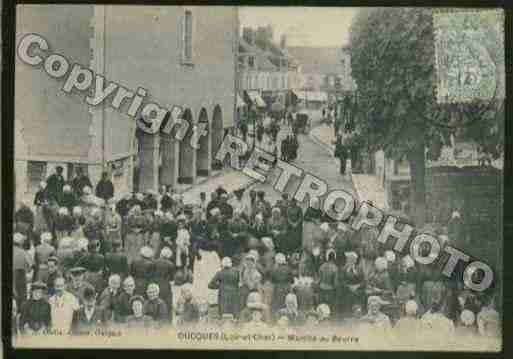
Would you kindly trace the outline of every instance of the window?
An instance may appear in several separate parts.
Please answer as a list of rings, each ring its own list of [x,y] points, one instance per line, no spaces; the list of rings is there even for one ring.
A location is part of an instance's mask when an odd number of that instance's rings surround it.
[[[192,63],[192,47],[193,19],[192,10],[186,10],[184,15],[183,32],[183,61],[187,63]]]
[[[38,187],[40,182],[46,180],[47,164],[46,162],[32,161],[28,161],[27,166],[28,189],[29,188],[33,189]]]
[[[248,59],[248,67],[251,69],[253,69],[255,65],[255,61],[253,60],[255,60],[253,56],[249,56]]]

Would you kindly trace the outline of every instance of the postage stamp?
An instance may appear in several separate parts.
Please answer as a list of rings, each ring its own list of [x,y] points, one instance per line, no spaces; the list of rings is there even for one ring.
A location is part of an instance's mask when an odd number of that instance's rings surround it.
[[[438,12],[433,14],[433,22],[435,34],[435,47],[437,82],[437,102],[442,103],[453,103],[470,102],[474,100],[490,100],[494,98],[503,97],[504,93],[500,73],[504,70],[503,53],[500,53],[498,44],[502,44],[503,13],[499,10],[488,10],[484,11]]]

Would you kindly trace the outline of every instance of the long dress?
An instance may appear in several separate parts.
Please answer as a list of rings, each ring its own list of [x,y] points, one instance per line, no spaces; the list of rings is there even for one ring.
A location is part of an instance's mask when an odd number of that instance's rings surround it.
[[[321,220],[322,213],[319,209],[308,208],[305,214],[303,224],[303,233],[302,242],[303,248],[308,248],[306,249],[311,250],[314,244],[316,237],[318,237],[319,227]]]
[[[207,251],[199,248],[199,254],[201,259],[196,258],[194,264],[193,279],[192,292],[194,297],[200,302],[205,301],[211,305],[217,304],[218,296],[218,290],[214,289],[209,289],[208,285],[217,271],[221,268],[221,261],[216,251]]]
[[[112,251],[112,243],[116,241],[121,241],[121,235],[122,219],[116,212],[106,214],[106,239],[104,242],[104,249],[103,247],[105,253]]]

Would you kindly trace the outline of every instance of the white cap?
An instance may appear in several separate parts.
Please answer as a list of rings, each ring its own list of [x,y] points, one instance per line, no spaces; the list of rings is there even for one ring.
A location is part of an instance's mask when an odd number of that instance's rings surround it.
[[[348,258],[354,258],[355,262],[358,258],[358,254],[356,252],[352,251],[350,252],[346,252],[344,253],[346,257],[346,258],[350,259]]]
[[[388,265],[386,258],[382,257],[377,257],[375,261],[375,265],[376,269],[380,270],[384,270],[387,269]]]
[[[320,225],[320,229],[324,232],[328,232],[330,228],[329,224],[326,222],[325,222]]]
[[[410,255],[407,255],[402,258],[402,263],[408,268],[414,267],[415,263],[413,259]]]
[[[76,207],[73,207],[72,213],[78,215],[82,214],[82,207],[78,206],[74,206]]]
[[[67,215],[68,213],[68,209],[65,207],[60,207],[58,211],[59,214],[62,215]]]
[[[467,309],[466,309],[462,311],[460,316],[461,322],[467,326],[470,326],[474,324],[475,320],[475,316],[473,312]]]
[[[394,252],[390,250],[386,250],[384,254],[385,257],[388,262],[394,262],[396,260],[396,256]]]
[[[160,256],[160,257],[168,259],[172,257],[173,252],[172,251],[169,247],[164,247],[161,249]]]
[[[53,237],[52,238],[52,233],[50,232],[43,232],[40,237],[42,242],[47,242],[51,241]]]
[[[26,237],[21,233],[18,232],[13,234],[13,242],[17,244],[22,244],[25,240]]]
[[[144,258],[149,258],[153,257],[153,250],[152,248],[148,246],[145,246],[141,248],[140,252],[141,256],[146,257]]]
[[[286,258],[284,254],[283,253],[279,253],[277,254],[276,254],[275,258],[275,262],[278,264],[286,264]]]
[[[317,308],[317,312],[320,316],[322,318],[327,318],[331,315],[331,311],[328,305],[323,303],[324,304],[320,304]]]
[[[369,296],[367,302],[368,306],[372,304],[377,304],[382,305],[389,304],[389,302],[382,300],[381,297],[377,296]]]
[[[224,268],[228,268],[232,267],[232,260],[228,257],[224,257],[221,262],[222,267]]]
[[[219,208],[215,207],[216,208],[211,209],[210,214],[213,216],[219,215],[221,213]]]
[[[91,187],[87,186],[86,185],[83,189],[83,193],[87,195],[93,194],[92,193],[92,191]]]
[[[83,237],[81,238],[79,238],[77,242],[77,249],[79,250],[83,250],[88,248],[88,244],[89,242],[87,238]],[[66,239],[64,238],[62,239],[61,240],[61,246],[62,244],[62,240]],[[65,237],[70,239],[70,244],[71,242],[71,238],[67,237]]]

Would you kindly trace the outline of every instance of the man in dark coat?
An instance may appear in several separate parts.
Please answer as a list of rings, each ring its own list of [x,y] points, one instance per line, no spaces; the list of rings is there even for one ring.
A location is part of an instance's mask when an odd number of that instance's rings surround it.
[[[46,285],[41,282],[36,282],[31,284],[32,298],[23,303],[20,312],[20,321],[19,323],[21,331],[27,334],[38,333],[42,333],[47,329],[51,327],[51,309],[50,305],[43,296],[43,291],[46,290]]]
[[[77,199],[72,191],[71,186],[67,184],[63,186],[63,190],[61,195],[58,201],[59,206],[62,207],[67,208],[69,213],[71,214],[73,212],[73,208],[78,205],[78,201]]]
[[[346,167],[346,163],[348,155],[347,152],[347,148],[344,146],[342,136],[338,136],[335,147],[334,156],[340,159],[340,174],[345,175]]]
[[[29,259],[26,253],[22,247],[26,239],[26,237],[20,233],[14,233],[13,238],[13,288],[15,292],[18,302],[18,307],[21,307],[21,305],[27,298],[27,283],[26,274],[31,268],[32,264]]]
[[[103,199],[107,204],[108,200],[114,197],[114,187],[111,181],[108,177],[108,172],[102,172],[102,177],[100,181],[98,183],[96,187],[96,196]]]
[[[108,287],[103,290],[98,299],[98,305],[104,312],[105,320],[110,321],[115,320],[115,314],[119,309],[121,299],[121,294],[122,292],[120,288],[121,284],[121,280],[120,275],[114,274],[109,276],[108,283]]]
[[[92,188],[92,184],[88,176],[84,173],[83,172],[82,168],[78,167],[76,170],[76,176],[72,181],[72,187],[76,197],[81,198],[83,194],[83,190],[85,186]]]
[[[94,290],[90,288],[85,288],[83,299],[83,304],[78,311],[74,312],[72,327],[72,333],[82,333],[91,332],[106,325],[107,321],[104,310],[100,306],[96,305],[96,294]]]
[[[328,304],[331,310],[335,310],[336,288],[338,284],[338,268],[335,263],[336,257],[334,250],[330,250],[327,254],[327,261],[320,266],[319,271],[319,302],[321,303]]]
[[[65,183],[65,180],[63,174],[63,166],[56,166],[56,172],[48,177],[47,181],[47,190],[49,198],[55,201],[59,200],[62,194],[62,190]]]
[[[292,197],[289,208],[287,210],[286,215],[288,226],[287,236],[286,237],[281,245],[282,250],[287,253],[291,253],[292,251],[296,250],[301,246],[303,234],[303,213],[301,207],[297,204],[297,200]]]
[[[16,226],[20,225],[26,228],[28,232],[31,232],[33,228],[34,224],[34,214],[30,208],[28,206],[26,202],[22,201],[19,208],[16,212],[14,218]]]
[[[105,256],[105,267],[106,273],[110,275],[114,274],[118,274],[121,278],[125,278],[127,275],[129,270],[128,263],[127,255],[121,250],[121,241],[114,241],[112,244],[112,252],[106,253]]]

